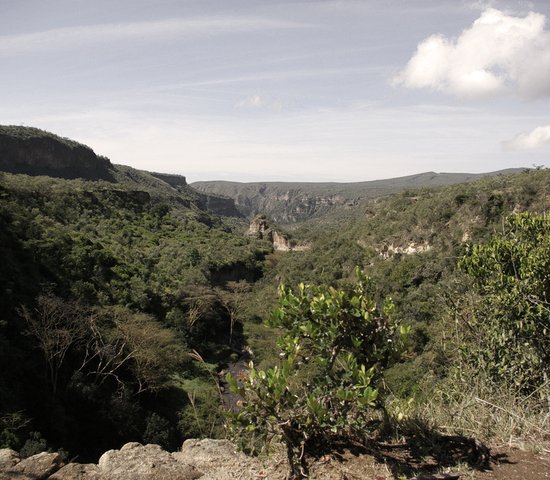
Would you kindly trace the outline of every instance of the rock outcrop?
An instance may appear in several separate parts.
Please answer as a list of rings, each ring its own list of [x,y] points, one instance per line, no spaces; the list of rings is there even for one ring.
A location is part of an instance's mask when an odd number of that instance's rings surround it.
[[[177,460],[194,465],[205,474],[200,480],[263,479],[261,478],[280,479],[286,478],[286,464],[281,467],[270,462],[269,467],[257,458],[250,457],[237,450],[233,444],[226,440],[200,439],[202,440],[190,439],[184,442],[181,452],[177,452],[172,454]]]
[[[234,445],[226,440],[203,439],[185,441],[180,452],[169,453],[157,445],[144,445],[134,442],[126,444],[119,450],[111,450],[103,454],[97,464],[85,464],[71,463],[64,465],[59,454],[44,452],[21,460],[16,452],[8,449],[0,450],[0,480],[132,480],[193,480],[197,479],[208,480],[230,480],[234,479],[249,480],[261,478],[284,479],[286,474],[286,465],[274,464],[267,466],[257,458],[249,457],[238,451]]]
[[[211,212],[217,215],[233,217],[244,217],[236,207],[234,200],[229,198],[197,192],[199,196],[199,204],[203,209]]]
[[[422,243],[411,241],[405,246],[396,246],[393,244],[387,244],[382,247],[379,251],[379,255],[383,257],[384,259],[388,259],[397,254],[410,255],[418,253],[424,253],[430,251],[432,247],[429,243],[425,242]]]
[[[266,240],[271,243],[275,251],[289,251],[293,249],[290,242],[286,236],[274,229],[274,227],[270,224],[265,215],[257,215],[252,221],[247,232],[247,236],[262,240]]]
[[[58,453],[43,452],[21,460],[17,457],[13,457],[12,451],[8,451],[7,455],[12,457],[12,461],[16,461],[15,464],[0,471],[0,480],[16,479],[21,480],[47,480],[55,472],[59,470],[63,465],[61,457]],[[0,458],[5,456],[5,450],[0,450]]]
[[[111,172],[113,166],[107,158],[97,156],[92,149],[84,145],[35,128],[12,126],[0,126],[0,170],[6,172],[33,175],[42,175],[70,179],[81,178],[95,180],[113,180]]]
[[[183,187],[187,186],[186,177],[181,175],[173,174],[160,173],[154,172],[149,172],[152,176],[161,180],[167,183],[174,188]]]
[[[20,458],[17,452],[11,449],[0,449],[0,472],[10,469],[20,462]]]
[[[202,472],[192,465],[183,461],[178,461],[174,456],[157,445],[144,445],[134,442],[125,445],[119,450],[111,450],[103,454],[99,460],[98,465],[99,474],[105,477],[121,480],[132,480],[136,479],[159,480],[169,479],[178,480],[194,480],[203,476]]]

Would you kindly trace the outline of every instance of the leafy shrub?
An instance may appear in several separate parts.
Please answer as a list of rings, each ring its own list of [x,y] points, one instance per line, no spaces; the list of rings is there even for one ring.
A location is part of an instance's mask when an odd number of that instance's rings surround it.
[[[465,322],[465,334],[463,352],[465,361],[486,372],[494,380],[514,385],[526,393],[531,393],[548,384],[550,367],[550,218],[544,215],[524,213],[512,215],[507,219],[503,233],[494,235],[486,245],[472,245],[460,262],[461,268],[472,278],[476,295],[469,315],[461,315]]]
[[[307,466],[305,458],[317,449],[330,446],[330,439],[336,436],[361,440],[368,429],[372,409],[381,408],[382,402],[377,383],[381,373],[398,355],[408,331],[406,327],[400,327],[390,317],[393,307],[391,301],[386,301],[381,309],[377,307],[369,293],[369,281],[362,271],[356,268],[357,282],[347,289],[300,284],[295,292],[283,285],[280,289],[279,308],[272,314],[271,325],[285,330],[278,342],[281,360],[279,365],[263,370],[252,367],[242,385],[229,374],[227,379],[232,391],[244,397],[242,408],[232,416],[232,425],[238,440],[248,439],[250,447],[257,440],[263,447],[276,437],[281,437],[286,447],[292,478],[300,478],[306,474]]]

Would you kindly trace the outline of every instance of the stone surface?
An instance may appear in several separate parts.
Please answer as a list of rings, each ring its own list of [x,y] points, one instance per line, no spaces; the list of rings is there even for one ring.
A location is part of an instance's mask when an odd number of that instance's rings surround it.
[[[181,452],[172,453],[173,457],[178,461],[192,464],[205,473],[201,480],[231,480],[235,479],[248,480],[268,478],[274,480],[286,478],[286,465],[282,468],[271,460],[266,464],[257,458],[250,457],[241,452],[237,451],[235,446],[230,442],[226,440],[200,439],[202,440],[190,439],[184,442]]]
[[[275,251],[287,251],[292,250],[291,244],[286,236],[275,230],[273,226],[270,224],[265,215],[257,215],[252,221],[247,232],[247,236],[258,239],[267,241],[271,243]]]
[[[22,173],[30,175],[46,175],[70,179],[77,178],[110,180],[112,178],[110,170],[112,166],[109,160],[103,157],[98,157],[91,148],[86,146],[31,127],[23,127],[5,126],[0,128],[0,170],[13,173]]]
[[[2,471],[10,469],[21,461],[19,455],[16,451],[9,449],[0,449],[0,471]]]
[[[170,454],[157,445],[143,445],[133,442],[125,445],[119,450],[111,450],[103,454],[99,460],[98,467],[101,479],[126,480],[162,480],[166,479],[177,480],[192,480],[200,478],[203,474],[197,468],[182,461],[178,461]]]
[[[52,475],[50,476],[48,480],[102,480],[105,478],[100,475],[98,466],[94,464],[87,464],[69,463]]]
[[[5,473],[13,475],[13,479],[30,478],[34,480],[40,480],[47,479],[52,474],[61,468],[63,464],[61,457],[58,453],[43,452],[22,460]]]

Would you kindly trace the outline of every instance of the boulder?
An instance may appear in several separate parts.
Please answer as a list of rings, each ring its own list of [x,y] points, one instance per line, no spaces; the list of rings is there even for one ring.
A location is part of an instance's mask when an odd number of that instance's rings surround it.
[[[63,466],[63,462],[59,453],[42,452],[22,460],[10,469],[6,470],[4,474],[9,476],[7,478],[21,479],[44,480]]]
[[[290,242],[286,236],[276,230],[270,223],[265,215],[257,215],[252,221],[246,234],[248,237],[263,240],[270,242],[275,250],[280,251],[288,251],[292,249]]]
[[[201,480],[230,480],[234,479],[247,480],[260,479],[258,478],[282,479],[286,477],[287,470],[277,471],[272,467],[267,467],[257,458],[250,457],[237,450],[234,444],[226,440],[200,439],[190,439],[185,441],[180,452],[175,452],[171,454],[178,462],[191,463],[205,473]]]
[[[0,471],[4,471],[10,469],[18,463],[20,462],[20,458],[17,452],[13,450],[9,449],[0,449]]]
[[[203,474],[194,466],[182,461],[178,461],[169,453],[163,450],[160,446],[150,444],[144,446],[136,442],[126,444],[119,450],[111,450],[103,454],[99,460],[98,467],[101,479],[126,480],[162,480],[166,479],[177,480],[192,480],[200,478]]]
[[[52,475],[50,476],[48,480],[73,480],[77,479],[82,480],[102,480],[106,477],[101,476],[98,466],[94,464],[87,464],[69,463]]]

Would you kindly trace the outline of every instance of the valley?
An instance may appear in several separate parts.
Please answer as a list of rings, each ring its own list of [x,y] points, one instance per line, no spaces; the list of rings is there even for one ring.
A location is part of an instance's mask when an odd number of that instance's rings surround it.
[[[347,421],[337,427],[319,422],[315,435],[335,427],[339,436],[329,439],[350,457],[351,445],[370,455],[369,445],[378,445],[392,468],[387,478],[400,478],[464,467],[475,478],[485,478],[476,462],[486,453],[481,449],[471,458],[460,454],[480,447],[472,439],[491,445],[505,445],[545,453],[550,439],[547,404],[550,393],[548,382],[550,236],[549,231],[550,173],[548,169],[511,169],[484,174],[426,173],[393,179],[351,183],[275,183],[187,182],[185,176],[144,171],[112,163],[88,147],[32,127],[1,126],[0,131],[0,359],[0,447],[14,449],[24,459],[44,450],[59,452],[61,460],[95,464],[104,453],[130,442],[151,443],[173,453],[188,439],[230,437],[248,452],[261,448],[251,422],[236,436],[220,401],[229,385],[224,375],[227,370],[247,376],[243,359],[252,360],[259,378],[268,378],[290,355],[281,338],[295,327],[295,342],[306,352],[327,337],[337,299],[351,298],[340,311],[357,311],[357,266],[369,279],[360,289],[366,300],[361,315],[381,318],[378,332],[395,322],[395,331],[408,332],[401,350],[371,358],[367,352],[381,350],[379,336],[345,339],[343,350],[372,363],[371,398],[362,405],[369,434],[359,440]],[[290,398],[305,398],[321,384],[324,365],[301,353],[283,389]],[[342,372],[354,371],[352,361],[335,349],[333,382],[350,391],[358,390]],[[391,464],[391,442],[399,442],[420,458],[432,458],[420,467],[398,458]],[[315,408],[317,421],[322,417],[320,406],[291,404],[282,394],[279,404],[307,418],[299,433],[316,423],[303,412]],[[242,409],[269,401],[251,384],[238,404]],[[317,444],[303,458],[310,458],[312,471],[324,467],[312,453]],[[446,458],[437,447],[447,441],[454,453]],[[302,312],[294,321],[309,319],[309,324],[289,325],[294,311]],[[317,396],[335,404],[328,386]],[[271,406],[281,424],[286,413]],[[317,325],[316,312],[329,311]],[[339,390],[338,402],[352,402]],[[295,292],[282,296],[281,284]],[[379,464],[373,465],[373,475],[382,475]],[[258,423],[270,415],[255,413]],[[485,467],[499,463],[484,457]],[[327,449],[328,466],[336,461]],[[294,304],[287,313],[273,314]],[[397,339],[388,335],[385,345]]]

